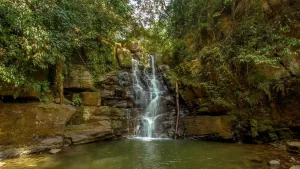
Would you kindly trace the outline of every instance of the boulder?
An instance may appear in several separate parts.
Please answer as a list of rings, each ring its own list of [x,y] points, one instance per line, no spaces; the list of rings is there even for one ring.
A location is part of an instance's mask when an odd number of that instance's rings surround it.
[[[31,88],[25,89],[20,90],[20,89],[12,87],[4,87],[0,92],[0,96],[10,96],[14,97],[15,95],[19,98],[37,99],[40,99],[40,92],[35,90]]]
[[[96,84],[101,87],[101,86],[108,85],[118,85],[118,79],[117,74],[113,73],[109,73],[105,74],[99,75],[97,79],[95,80],[95,84]]]
[[[82,92],[81,95],[82,100],[82,104],[85,106],[99,106],[101,105],[101,101],[100,92]]]
[[[64,86],[64,88],[69,89],[85,91],[90,91],[94,90],[94,81],[92,76],[85,66],[81,65],[72,65],[70,69],[69,75],[65,77]]]
[[[290,55],[286,55],[288,56],[285,56],[284,60],[284,64],[292,75],[296,77],[300,77],[300,56]]]
[[[48,152],[51,154],[56,154],[61,151],[63,150],[60,149],[52,149]]]
[[[187,116],[183,118],[183,119],[187,137],[192,137],[197,136],[210,138],[225,139],[225,140],[229,139],[233,139],[231,128],[232,124],[232,121],[235,119],[231,116]]]
[[[124,47],[129,50],[129,51],[133,53],[142,52],[143,50],[143,49],[140,43],[138,42],[128,42],[124,44]]]
[[[113,131],[112,130],[111,125],[109,122],[105,123],[99,123],[95,122],[97,123],[92,123],[76,125],[68,126],[66,128],[65,134],[65,138],[71,139],[72,143],[73,144],[77,145],[78,144],[82,144],[97,141],[106,138],[112,137],[113,135],[112,136]]]
[[[101,97],[102,98],[114,98],[115,96],[115,88],[106,88],[108,87],[100,89]]]
[[[293,165],[293,166],[288,169],[300,169],[300,165]]]
[[[193,87],[192,89],[194,92],[196,97],[198,98],[207,97],[208,95],[204,85],[201,85],[197,87]]]
[[[71,117],[75,114],[76,110],[73,106],[67,105],[60,105],[53,103],[28,103],[26,104],[0,104],[0,143],[3,145],[24,145],[28,146],[33,145],[40,143],[42,137],[44,140],[45,146],[52,145],[49,141],[45,141],[45,139],[50,138],[54,138],[56,139],[55,135],[63,135],[65,126]],[[59,143],[63,140],[59,139]]]
[[[158,67],[159,71],[164,72],[162,73],[169,72],[170,71],[170,67],[167,65],[161,65]]]
[[[119,66],[122,68],[131,68],[132,66],[132,54],[128,49],[124,48],[121,48],[117,49],[117,55]]]
[[[269,161],[269,166],[272,168],[279,168],[280,166],[280,161],[278,160],[273,160]]]
[[[0,169],[4,168],[6,165],[6,163],[4,162],[0,162]]]
[[[192,101],[192,100],[196,99],[196,97],[192,89],[188,88],[184,88],[183,90],[179,90],[179,92],[182,98],[186,101]]]
[[[103,106],[106,106],[118,108],[126,108],[133,107],[133,103],[131,101],[127,100],[122,100],[110,99],[108,100],[103,100]]]
[[[126,72],[122,71],[124,72],[120,72],[117,74],[118,80],[118,85],[121,86],[129,86],[131,83],[132,77],[131,79],[131,74],[128,72]]]
[[[262,72],[266,78],[266,79],[271,80],[277,80],[289,77],[291,77],[290,73],[279,63],[278,62],[275,66],[271,66],[267,64],[259,64],[257,67],[258,71]]]
[[[60,136],[59,136],[52,138],[48,138],[41,141],[41,144],[47,146],[51,146],[55,145],[53,146],[58,146],[62,145],[63,142],[63,138]]]
[[[290,152],[296,153],[300,154],[300,142],[287,142],[286,145],[287,150]]]

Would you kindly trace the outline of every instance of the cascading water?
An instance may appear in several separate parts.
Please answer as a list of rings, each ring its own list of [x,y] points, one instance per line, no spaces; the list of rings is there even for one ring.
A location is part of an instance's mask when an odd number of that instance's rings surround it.
[[[161,91],[159,90],[159,86],[158,82],[156,78],[156,73],[154,61],[154,57],[150,55],[150,62],[151,74],[147,73],[146,69],[145,68],[142,74],[141,72],[143,71],[140,71],[139,66],[140,65],[139,61],[138,61],[134,59],[132,61],[133,77],[133,86],[135,93],[135,97],[136,103],[140,103],[140,107],[145,108],[146,108],[145,111],[144,116],[141,117],[142,125],[141,123],[142,126],[138,125],[136,131],[136,135],[143,137],[152,138],[153,138],[153,134],[155,131],[155,120],[160,117],[163,116],[158,114],[159,110],[159,100]],[[144,84],[143,85],[141,78],[142,75],[147,78],[146,79]],[[147,97],[146,93],[148,92],[150,93]]]

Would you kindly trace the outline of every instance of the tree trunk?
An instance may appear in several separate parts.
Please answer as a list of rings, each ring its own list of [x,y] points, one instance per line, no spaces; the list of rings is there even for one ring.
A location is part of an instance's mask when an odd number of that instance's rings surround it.
[[[58,96],[60,100],[59,103],[62,104],[63,104],[64,100],[63,87],[63,77],[62,68],[63,70],[62,60],[61,58],[57,58],[55,72],[55,83],[57,96]]]
[[[176,122],[175,135],[175,141],[177,139],[178,131],[179,116],[180,112],[179,107],[180,109],[179,104],[179,94],[178,83],[176,80],[176,104],[177,110],[176,108],[177,114]]]

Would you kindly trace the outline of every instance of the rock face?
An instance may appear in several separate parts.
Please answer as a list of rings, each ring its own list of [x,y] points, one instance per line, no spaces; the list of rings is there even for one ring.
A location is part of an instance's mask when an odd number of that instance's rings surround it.
[[[81,94],[82,102],[83,106],[100,106],[101,104],[101,99],[100,92],[82,92]]]
[[[126,109],[122,109],[107,107],[90,106],[76,107],[69,105],[60,105],[52,103],[28,103],[26,104],[0,104],[0,148],[0,158],[3,159],[54,149],[60,148],[64,145],[79,144],[87,143],[100,140],[127,135],[129,130],[128,116],[128,112]],[[23,147],[26,146],[26,148],[15,148],[18,147]]]
[[[14,97],[14,96],[17,92],[18,95],[18,98],[36,99],[40,99],[40,92],[30,88],[25,90],[26,89],[21,90],[15,89],[17,88],[11,88],[7,87],[3,89],[0,92],[0,96],[5,97],[5,96],[9,96]]]
[[[64,131],[64,127],[69,119],[70,119],[76,110],[74,107],[66,105],[59,105],[52,103],[47,104],[39,103],[30,103],[26,104],[0,104],[0,145],[8,145],[12,144],[21,145],[31,145],[39,143],[44,138],[49,136],[51,134],[55,134],[54,139],[57,136],[62,135]]]
[[[300,154],[300,142],[287,142],[286,146],[288,151],[295,153],[296,153]]]
[[[129,130],[128,121],[128,115],[126,110],[122,109],[108,107],[102,106],[104,107],[84,107],[77,111],[70,121],[66,128],[65,138],[70,140],[71,144],[81,144],[95,141],[99,140],[113,137],[115,135],[121,135],[127,132],[125,135],[128,134],[128,128]]]
[[[199,138],[203,137],[204,138],[213,139],[228,140],[233,139],[232,130],[231,128],[234,118],[230,116],[187,116],[183,118],[186,135],[189,138]]]
[[[82,65],[78,65],[74,64],[71,68],[69,75],[66,78],[64,84],[64,88],[69,89],[89,90],[93,90],[94,88],[94,83],[93,78],[89,71],[88,72],[87,68]]]
[[[300,165],[295,165],[291,167],[289,168],[291,169],[300,169]]]

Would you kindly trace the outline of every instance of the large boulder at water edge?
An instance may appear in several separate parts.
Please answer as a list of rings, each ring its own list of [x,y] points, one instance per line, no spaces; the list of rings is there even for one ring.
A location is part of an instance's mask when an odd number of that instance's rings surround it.
[[[42,138],[46,139],[48,137],[53,138],[57,137],[54,135],[59,135],[63,134],[64,127],[68,121],[76,111],[74,107],[67,105],[59,105],[50,103],[46,104],[40,103],[30,103],[26,104],[0,104],[0,145],[8,145],[12,144],[17,145],[28,145],[37,143],[42,142]]]
[[[103,106],[101,107],[83,107],[77,111],[75,115],[71,119],[65,130],[65,139],[70,140],[69,143],[76,144],[81,144],[95,141],[107,138],[111,138],[119,132],[123,132],[123,129],[128,129],[127,118],[127,114],[128,112],[124,109],[120,109]]]
[[[300,155],[300,142],[287,142],[286,147],[288,151],[295,153],[299,153]]]
[[[188,137],[195,138],[196,138],[200,137],[212,139],[219,139],[224,140],[233,139],[231,127],[232,126],[232,122],[234,118],[230,116],[187,116],[183,119],[187,138]]]

